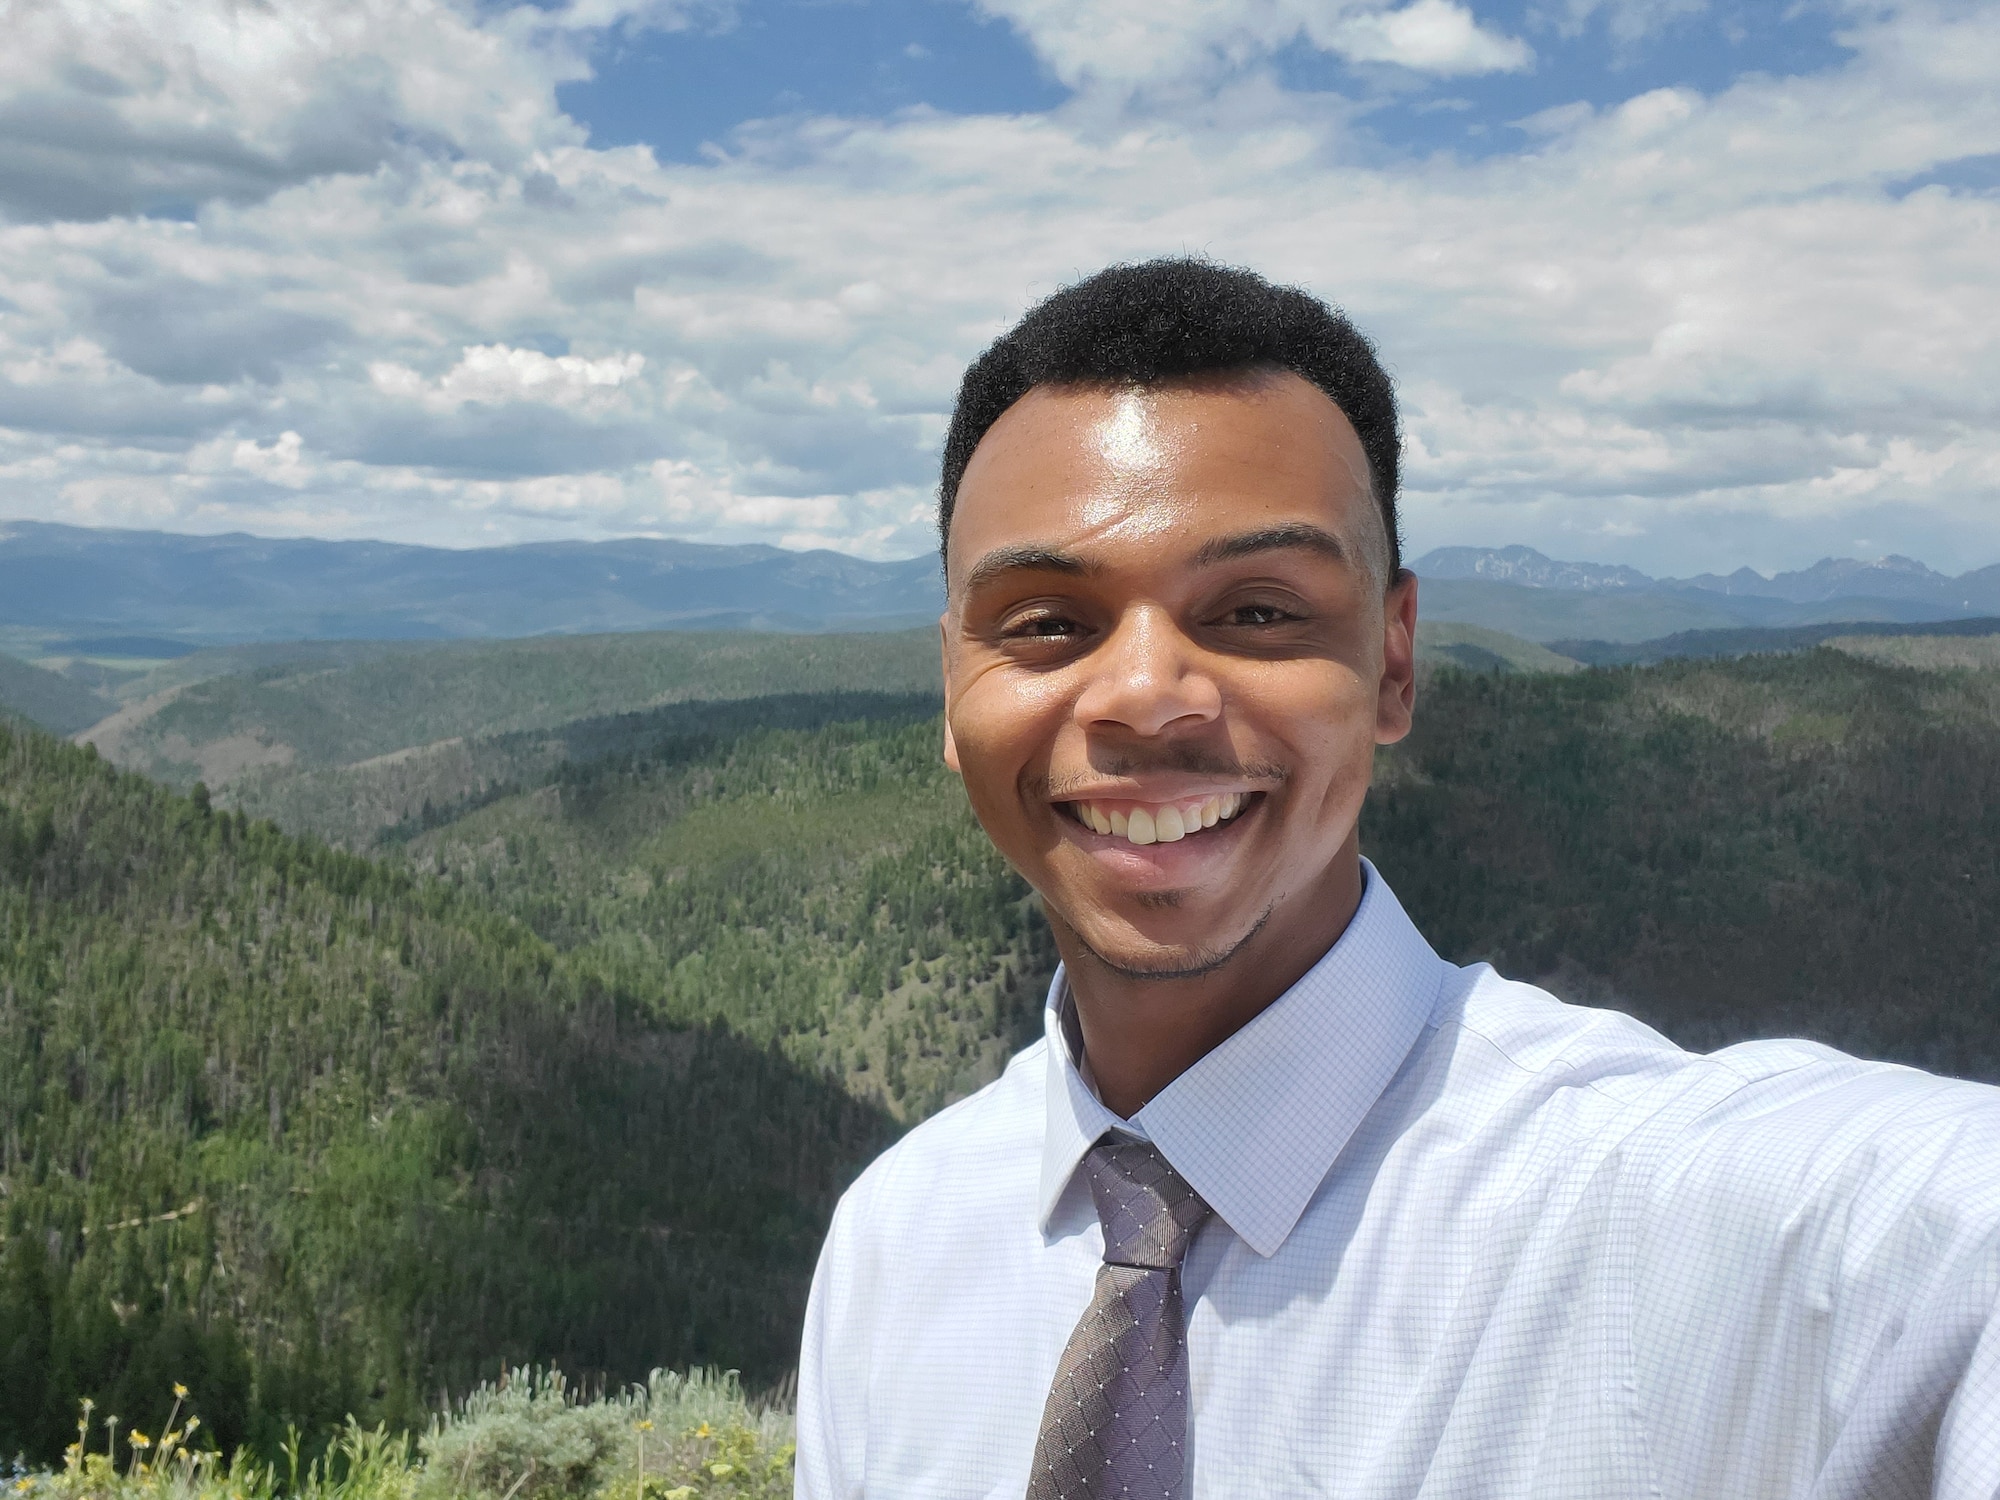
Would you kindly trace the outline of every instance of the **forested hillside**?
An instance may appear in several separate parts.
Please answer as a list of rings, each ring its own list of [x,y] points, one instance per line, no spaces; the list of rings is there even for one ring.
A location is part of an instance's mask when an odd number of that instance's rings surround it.
[[[253,771],[337,766],[454,738],[552,728],[583,717],[622,713],[694,697],[724,699],[837,687],[873,691],[936,690],[938,649],[933,633],[915,632],[804,636],[685,632],[454,643],[417,650],[373,651],[327,667],[313,654],[165,688],[131,704],[84,735],[114,762],[185,787],[201,779],[213,788]],[[199,657],[163,668],[162,680],[199,670]]]
[[[632,1376],[663,1363],[720,1362],[771,1379],[789,1362],[806,1278],[835,1191],[890,1134],[883,1112],[724,1025],[679,1026],[585,953],[566,955],[490,906],[388,866],[329,851],[111,769],[87,751],[0,728],[0,1452],[53,1457],[71,1430],[80,1395],[150,1425],[173,1380],[194,1384],[223,1448],[248,1438],[269,1450],[294,1418],[316,1431],[345,1412],[414,1422],[441,1388],[461,1389],[504,1357]]]
[[[823,727],[765,729],[725,723],[704,733],[668,733],[641,751],[560,763],[543,781],[409,839],[404,859],[517,916],[545,939],[638,990],[656,991],[665,1014],[689,1024],[713,1019],[835,1077],[904,1120],[918,1118],[996,1077],[1006,1056],[1039,1029],[1040,1003],[1055,956],[1027,891],[983,839],[954,777],[942,766],[935,700],[821,700]],[[774,718],[809,724],[811,699],[773,702]]]
[[[1754,1035],[1808,1035],[1858,1053],[2000,1082],[2000,670],[1917,671],[1823,648],[1809,653],[1539,677],[1444,676],[1432,684],[1409,742],[1383,754],[1364,825],[1365,844],[1433,943],[1453,957],[1489,959],[1506,972],[1638,1013],[1686,1045],[1706,1049]],[[1921,649],[1904,637],[1882,649],[1906,654]],[[1953,640],[1940,653],[1978,649]]]
[[[269,1442],[288,1417],[415,1417],[427,1400],[512,1356],[621,1377],[700,1358],[774,1378],[787,1364],[813,1252],[837,1187],[901,1125],[982,1084],[1034,1029],[1052,952],[1030,896],[984,843],[939,756],[937,701],[929,693],[839,691],[682,703],[426,747],[369,763],[246,777],[227,793],[295,827],[348,840],[362,858],[162,788],[38,734],[0,739],[0,1450],[52,1455],[80,1392],[142,1413],[145,1394],[197,1373],[223,1431]],[[1787,1032],[1970,1076],[2000,1079],[2000,674],[1990,641],[1896,638],[1795,655],[1542,674],[1463,670],[1431,659],[1411,740],[1381,754],[1363,842],[1439,949],[1638,1013],[1694,1047]]]

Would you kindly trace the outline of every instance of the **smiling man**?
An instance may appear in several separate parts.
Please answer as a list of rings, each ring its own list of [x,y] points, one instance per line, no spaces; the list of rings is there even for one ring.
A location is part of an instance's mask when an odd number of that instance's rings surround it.
[[[1417,583],[1398,562],[1394,397],[1369,345],[1342,317],[1306,294],[1198,261],[1166,261],[1105,271],[1043,302],[968,371],[947,442],[943,477],[945,752],[989,837],[1040,894],[1064,962],[1050,991],[1046,1033],[994,1085],[917,1128],[842,1200],[812,1290],[799,1387],[799,1494],[812,1497],[1567,1496],[1981,1496],[2000,1492],[2000,1092],[1781,1041],[1695,1057],[1624,1016],[1583,1009],[1432,953],[1360,851],[1357,829],[1375,752],[1412,723]]]

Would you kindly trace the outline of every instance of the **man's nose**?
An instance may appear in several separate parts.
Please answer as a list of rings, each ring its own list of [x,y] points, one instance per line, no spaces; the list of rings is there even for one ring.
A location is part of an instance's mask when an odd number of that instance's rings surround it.
[[[1104,645],[1085,660],[1091,677],[1076,702],[1075,717],[1086,728],[1115,727],[1151,737],[1183,721],[1189,726],[1213,721],[1221,713],[1221,688],[1201,662],[1202,653],[1165,611],[1149,607],[1127,612]]]

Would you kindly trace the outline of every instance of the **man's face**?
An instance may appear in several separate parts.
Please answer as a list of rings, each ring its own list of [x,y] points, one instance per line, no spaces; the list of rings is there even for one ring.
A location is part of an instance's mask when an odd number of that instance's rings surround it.
[[[1263,928],[1323,920],[1333,886],[1354,871],[1352,841],[1377,744],[1402,738],[1411,723],[1414,581],[1385,587],[1386,540],[1358,437],[1335,404],[1298,375],[1250,374],[1149,388],[1037,387],[1008,410],[980,441],[961,482],[948,545],[949,600],[943,623],[948,763],[961,774],[978,819],[1003,853],[1043,896],[1054,918],[1115,970],[1173,976],[1210,970]]]

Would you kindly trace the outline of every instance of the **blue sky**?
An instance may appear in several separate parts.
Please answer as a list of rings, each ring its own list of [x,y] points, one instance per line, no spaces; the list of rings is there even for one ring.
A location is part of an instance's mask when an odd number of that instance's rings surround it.
[[[746,121],[796,115],[883,116],[919,106],[957,115],[1038,112],[1055,108],[1069,96],[1011,26],[946,0],[758,0],[725,19],[698,23],[673,32],[611,30],[594,39],[589,56],[594,76],[558,88],[559,105],[587,128],[595,146],[647,144],[662,158],[698,162]]]
[[[182,530],[384,537],[449,545],[645,533],[910,556],[927,549],[938,439],[963,364],[1038,295],[1111,260],[1194,250],[1259,269],[1341,303],[1381,344],[1404,399],[1409,544],[1526,542],[1552,554],[1684,574],[1903,552],[1955,573],[2000,557],[2000,7],[1973,0],[699,0],[272,0],[67,0],[18,12],[0,66],[0,516]]]
[[[560,86],[556,98],[600,146],[645,144],[663,158],[699,162],[746,122],[786,116],[883,116],[918,106],[953,115],[1048,112],[1072,96],[1014,27],[957,0],[750,0],[722,16],[700,17],[673,31],[612,27],[592,39],[588,55],[594,76]],[[1355,64],[1300,39],[1257,61],[1293,92],[1330,95],[1338,107],[1362,101],[1366,128],[1386,153],[1490,155],[1519,149],[1525,139],[1517,121],[1579,101],[1602,107],[1663,86],[1718,92],[1749,71],[1789,77],[1825,71],[1850,55],[1834,38],[1840,17],[1824,6],[1769,4],[1667,5],[1633,17],[1605,7],[1578,19],[1516,0],[1479,7],[1480,20],[1533,46],[1534,65],[1521,71],[1441,78],[1394,66]]]

